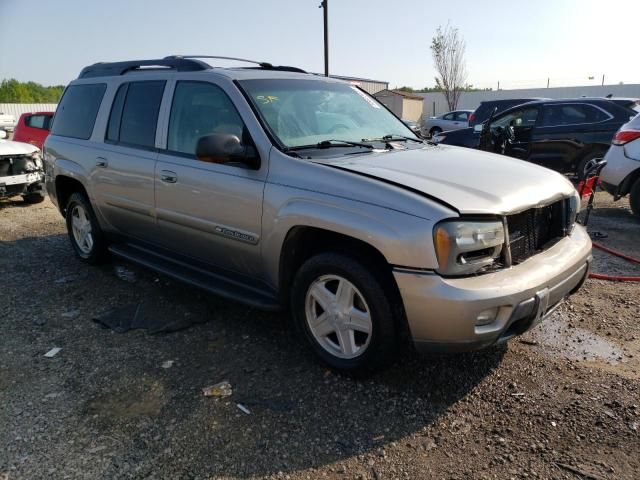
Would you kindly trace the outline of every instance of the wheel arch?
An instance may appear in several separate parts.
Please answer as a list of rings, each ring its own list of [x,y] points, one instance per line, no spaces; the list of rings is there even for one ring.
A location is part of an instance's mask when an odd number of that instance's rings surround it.
[[[66,206],[68,201],[72,194],[78,192],[84,194],[88,199],[88,193],[84,185],[76,178],[65,175],[58,175],[55,179],[55,188],[58,207],[62,215],[66,217]]]

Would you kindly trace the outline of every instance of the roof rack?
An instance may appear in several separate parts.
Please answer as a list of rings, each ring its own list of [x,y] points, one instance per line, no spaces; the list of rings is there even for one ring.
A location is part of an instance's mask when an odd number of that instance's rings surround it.
[[[165,57],[165,59],[185,59],[190,60],[202,58],[207,59],[216,59],[229,60],[254,64],[258,67],[243,67],[246,68],[258,68],[270,70],[285,71],[301,73],[308,73],[300,68],[289,66],[279,66],[266,62],[262,62],[234,57],[205,55],[176,55]]]
[[[142,60],[137,60],[118,62],[101,62],[83,68],[78,78],[84,78],[122,75],[130,71],[143,69],[143,67],[156,67],[173,69],[177,71],[199,71],[211,68],[210,65],[195,59],[179,57],[166,57],[162,59]]]

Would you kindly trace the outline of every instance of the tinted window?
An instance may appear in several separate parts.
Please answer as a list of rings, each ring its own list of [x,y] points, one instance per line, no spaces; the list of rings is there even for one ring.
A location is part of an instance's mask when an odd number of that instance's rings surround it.
[[[99,108],[106,89],[106,84],[84,84],[80,85],[74,85],[67,88],[56,111],[55,120],[53,125],[52,132],[55,135],[84,139],[88,139],[91,135]]]
[[[455,118],[458,121],[462,121],[464,122],[468,120],[468,112],[457,112]]]
[[[167,149],[176,152],[194,155],[199,138],[214,133],[234,134],[243,140],[244,124],[231,101],[221,88],[209,83],[184,81],[176,85],[170,116]]]
[[[443,116],[444,121],[445,120],[447,120],[449,121],[453,120],[454,116],[454,114],[453,113],[449,113]]]
[[[41,115],[31,115],[25,119],[25,124],[28,126],[33,128],[46,129],[48,128],[48,124],[49,116]]]
[[[588,104],[558,104],[556,105],[545,105],[543,116],[542,126],[556,126],[595,123],[607,120],[609,117],[606,113],[592,105]]]
[[[129,82],[125,94],[118,91],[112,109],[113,125],[110,119],[107,135],[110,140],[130,145],[153,148],[155,144],[155,136],[159,111],[165,85],[164,81]],[[115,103],[120,101],[121,95],[125,99],[121,109],[121,116],[118,129],[117,121],[119,106]]]
[[[125,83],[119,87],[113,102],[107,128],[106,140],[116,142],[119,140],[122,111],[124,105],[124,101],[129,84]]]

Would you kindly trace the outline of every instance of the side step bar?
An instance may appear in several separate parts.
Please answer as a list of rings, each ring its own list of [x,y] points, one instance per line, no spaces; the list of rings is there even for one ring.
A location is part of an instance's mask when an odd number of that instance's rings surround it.
[[[109,251],[117,256],[171,277],[182,282],[190,284],[208,291],[225,298],[243,303],[264,310],[277,310],[281,308],[276,292],[270,290],[259,283],[237,276],[233,277],[201,269],[178,260],[136,245],[124,243],[117,243],[109,245]]]

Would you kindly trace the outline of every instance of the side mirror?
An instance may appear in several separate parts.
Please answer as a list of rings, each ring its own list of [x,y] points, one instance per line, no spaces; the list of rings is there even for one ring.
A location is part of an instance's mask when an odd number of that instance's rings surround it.
[[[7,134],[5,130],[0,130],[0,139],[4,139],[7,138]]]
[[[483,131],[483,124],[475,124],[474,127],[474,132],[478,133]]]
[[[207,162],[223,164],[228,163],[241,163],[252,169],[258,169],[260,166],[260,159],[254,147],[249,145],[243,145],[239,137],[235,135],[217,133],[204,136],[198,140],[196,148],[196,157],[200,160]]]

